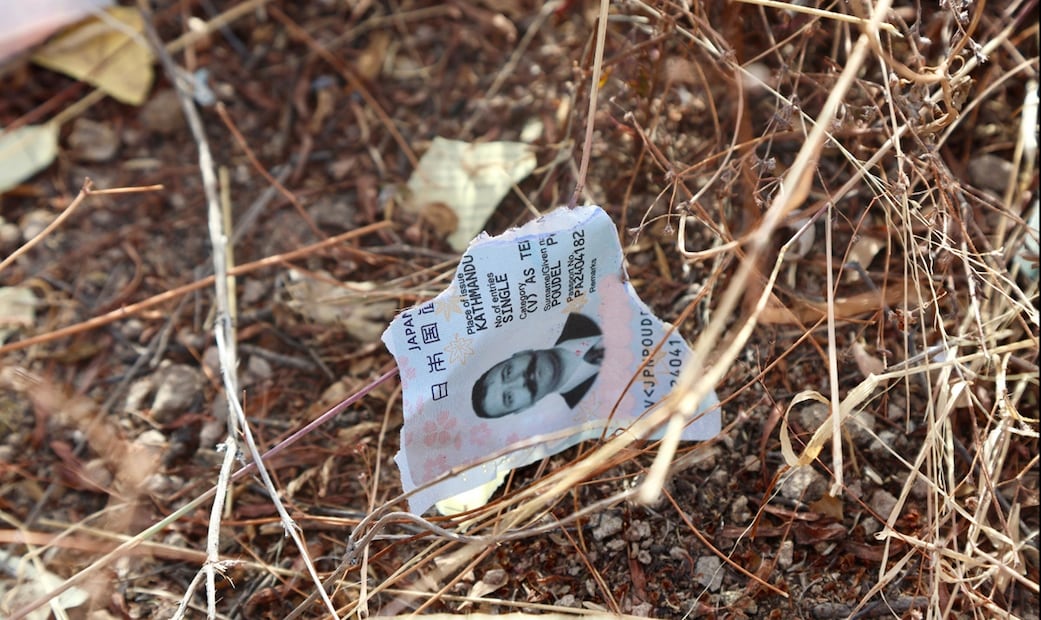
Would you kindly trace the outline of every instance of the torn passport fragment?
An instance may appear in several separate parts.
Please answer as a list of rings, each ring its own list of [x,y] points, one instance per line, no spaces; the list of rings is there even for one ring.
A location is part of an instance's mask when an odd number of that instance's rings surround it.
[[[461,259],[451,285],[437,297],[400,313],[382,336],[397,362],[402,380],[404,419],[397,462],[412,513],[421,514],[434,505],[445,515],[484,505],[508,472],[589,439],[607,436],[629,425],[668,394],[691,352],[683,338],[650,312],[628,281],[614,223],[599,206],[587,206],[570,209],[563,208],[494,238],[483,233],[473,241]],[[720,432],[721,418],[717,396],[712,392],[699,406],[681,437],[686,440],[707,440]]]

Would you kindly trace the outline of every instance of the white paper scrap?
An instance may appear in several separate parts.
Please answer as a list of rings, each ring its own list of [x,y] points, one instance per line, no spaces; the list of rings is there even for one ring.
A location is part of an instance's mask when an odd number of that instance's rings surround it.
[[[531,146],[525,143],[504,141],[483,143],[472,143],[436,137],[407,182],[410,195],[409,208],[418,213],[426,203],[442,203],[449,206],[458,217],[458,227],[448,238],[449,243],[456,251],[462,251],[481,230],[488,218],[513,184],[523,180],[535,168],[536,159]]]
[[[677,332],[665,339],[669,326],[657,319],[637,296],[626,275],[615,225],[599,206],[570,209],[563,208],[495,238],[483,233],[465,251],[451,285],[434,299],[399,313],[382,337],[397,362],[403,386],[404,420],[397,462],[413,512],[420,515],[436,503],[443,513],[454,513],[484,504],[508,472],[584,441],[625,428],[670,392],[691,350]],[[704,440],[717,435],[722,425],[718,399],[713,392],[702,402],[682,436],[684,440]],[[641,364],[664,338],[664,344],[643,369]]]

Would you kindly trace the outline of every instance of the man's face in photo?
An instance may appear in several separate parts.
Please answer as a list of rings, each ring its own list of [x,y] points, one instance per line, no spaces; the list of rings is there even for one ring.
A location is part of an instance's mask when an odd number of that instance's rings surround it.
[[[490,369],[483,379],[486,390],[483,403],[486,417],[501,417],[527,408],[551,392],[556,390],[560,384],[562,365],[554,349],[521,351]]]

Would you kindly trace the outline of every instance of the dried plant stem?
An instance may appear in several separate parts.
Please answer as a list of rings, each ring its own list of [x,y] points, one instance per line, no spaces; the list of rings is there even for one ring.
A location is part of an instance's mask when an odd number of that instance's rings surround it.
[[[837,353],[835,303],[835,287],[832,228],[834,220],[834,211],[833,202],[829,201],[827,207],[827,217],[825,223],[826,294],[827,298],[826,310],[828,349],[828,376],[830,388],[830,407],[833,420],[832,429],[832,467],[834,480],[830,490],[830,495],[837,498],[843,487],[843,465],[842,442],[841,405]]]
[[[80,323],[14,342],[0,347],[0,354],[22,349],[39,344],[50,342],[107,325],[192,292],[206,288],[214,284],[214,275],[196,281],[156,295],[147,299],[109,312]],[[392,225],[390,221],[382,221],[362,227],[287,253],[271,256],[235,267],[226,272],[231,276],[238,276],[264,268],[280,265],[314,253],[323,249],[339,245],[346,241],[383,229]]]
[[[219,564],[219,540],[221,509],[225,499],[234,457],[238,451],[237,438],[241,435],[246,444],[248,453],[279,515],[285,530],[300,551],[301,558],[328,611],[338,620],[336,609],[323,587],[298,527],[289,515],[280,499],[279,494],[262,460],[238,397],[236,338],[233,322],[234,312],[231,302],[228,267],[230,233],[225,226],[225,213],[221,206],[214,163],[201,119],[190,96],[178,78],[178,68],[160,40],[151,22],[150,8],[144,0],[139,0],[139,8],[145,16],[145,32],[168,77],[173,84],[199,152],[199,166],[208,207],[208,224],[211,241],[217,318],[213,324],[225,394],[229,406],[228,433],[224,446],[228,453],[221,469],[213,505],[207,543],[207,561],[203,568],[206,574],[208,607],[206,612],[211,620],[216,617],[216,574]],[[190,598],[190,591],[185,593],[185,599]]]
[[[132,188],[122,188],[111,190],[94,190],[92,182],[88,177],[74,200],[53,220],[41,231],[0,262],[0,272],[1,272],[42,241],[69,218],[85,201],[88,196],[93,195],[115,194],[158,191],[163,189],[163,185],[155,185]]]
[[[721,378],[724,371],[735,359],[751,336],[757,315],[764,307],[773,285],[767,284],[753,315],[742,328],[735,339],[707,373],[703,367],[734,312],[761,254],[768,245],[775,229],[779,226],[785,216],[804,202],[815,174],[817,161],[842,101],[867,57],[872,38],[877,37],[878,25],[889,10],[890,0],[883,0],[874,7],[871,17],[850,54],[846,64],[795,161],[782,181],[780,189],[751,240],[751,246],[731,284],[725,291],[712,319],[695,343],[691,360],[677,382],[673,397],[668,398],[666,407],[676,416],[688,416]],[[659,497],[670,463],[667,459],[674,452],[679,441],[682,425],[671,423],[662,441],[662,446],[639,493],[639,500],[650,503]]]
[[[578,200],[584,189],[590,158],[595,125],[595,118],[601,75],[609,6],[609,0],[601,0],[600,4],[593,71],[591,82],[590,95],[586,128],[581,161],[577,177],[576,186],[567,206],[572,208],[577,205]]]
[[[741,2],[810,15],[815,17],[834,20],[862,26],[866,25],[866,20],[859,17],[798,4],[794,2],[784,2],[777,0],[736,0]],[[880,23],[879,28],[897,36],[901,36],[899,30],[890,23]]]

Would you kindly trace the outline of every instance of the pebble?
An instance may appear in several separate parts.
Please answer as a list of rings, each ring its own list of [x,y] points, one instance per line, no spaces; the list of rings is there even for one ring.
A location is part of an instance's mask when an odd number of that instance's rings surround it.
[[[191,407],[202,397],[204,381],[199,371],[192,367],[182,364],[173,364],[165,363],[154,374],[134,381],[128,390],[124,408],[128,413],[140,413],[148,408],[157,423],[164,424],[172,421]]]
[[[844,430],[848,432],[854,441],[859,444],[872,441],[875,427],[875,421],[873,415],[866,410],[862,409],[853,413],[844,423]],[[798,422],[808,431],[814,431],[822,425],[831,414],[830,407],[822,403],[814,402],[798,410],[795,415]]]
[[[55,218],[55,214],[49,211],[41,209],[35,209],[26,213],[19,221],[19,225],[23,241],[28,241],[34,238],[46,228]]]
[[[898,499],[884,489],[877,489],[871,495],[868,503],[871,509],[883,520],[887,520],[897,503]]]
[[[202,365],[209,370],[213,377],[221,377],[220,358],[219,350],[216,345],[210,344],[204,351],[202,357]]]
[[[5,248],[16,245],[21,237],[21,233],[17,225],[0,218],[0,247]]]
[[[916,476],[911,488],[910,493],[911,496],[916,499],[923,500],[927,498],[932,492],[932,487],[923,476]]]
[[[723,575],[721,568],[721,561],[718,557],[714,556],[701,556],[696,561],[694,576],[694,580],[702,586],[713,592],[718,591],[722,583]]]
[[[201,447],[210,450],[215,449],[218,444],[222,442],[227,433],[227,427],[226,422],[216,419],[211,419],[206,422],[200,432],[199,442]]]
[[[263,357],[256,355],[252,355],[247,359],[245,376],[242,382],[243,385],[251,385],[257,382],[265,381],[271,378],[273,374],[273,370],[271,364]]]
[[[786,570],[792,566],[794,555],[794,544],[792,540],[786,538],[782,543],[778,551],[777,560],[777,566],[783,570]]]
[[[239,297],[240,303],[244,306],[250,306],[258,303],[270,296],[268,285],[258,279],[250,279],[241,284],[242,292]]]
[[[745,525],[751,520],[752,514],[749,508],[749,501],[746,495],[739,495],[731,505],[730,512],[731,520],[736,524]]]
[[[629,614],[636,617],[650,617],[654,607],[649,602],[642,602],[633,606]]]
[[[605,538],[613,536],[617,534],[622,530],[623,524],[621,517],[611,514],[601,514],[598,525],[592,530],[592,534],[595,540],[601,541]]]
[[[876,456],[882,457],[888,455],[892,451],[899,453],[903,444],[903,440],[900,434],[890,429],[885,429],[878,434],[878,441],[874,441],[866,448],[870,453]]]
[[[1008,184],[1013,178],[1012,174],[1014,170],[1013,164],[1007,160],[991,154],[984,154],[970,159],[968,166],[968,176],[972,184],[978,187],[992,192],[998,195],[1002,195]]]
[[[694,458],[690,464],[699,471],[705,472],[715,469],[718,460],[723,450],[716,445],[712,445],[700,448],[692,454]]]
[[[171,89],[167,89],[156,94],[144,104],[139,115],[140,122],[148,130],[162,134],[174,134],[184,129],[185,123],[182,109],[176,93]]]
[[[626,544],[625,541],[617,538],[615,538],[605,543],[605,547],[610,551],[617,552],[625,548]]]
[[[83,465],[82,474],[84,478],[97,487],[95,490],[99,491],[111,489],[114,477],[108,467],[105,459],[101,458],[96,458],[87,462]]]
[[[199,371],[192,367],[184,364],[172,364],[161,368],[156,374],[157,386],[151,409],[156,421],[160,423],[167,423],[188,410],[195,402],[201,398],[204,385],[204,381]]]
[[[787,499],[808,502],[817,500],[823,495],[827,487],[827,480],[811,466],[801,466],[792,470],[782,478],[779,484],[780,493]]]
[[[651,529],[649,524],[643,520],[636,519],[630,522],[630,526],[624,534],[624,538],[629,541],[641,541],[650,538],[651,534]]]
[[[128,340],[137,341],[143,333],[145,327],[144,322],[137,318],[131,317],[122,324],[119,328],[121,332]]]
[[[860,524],[867,536],[870,536],[878,532],[882,529],[882,524],[871,516],[867,516],[860,521]]]
[[[85,118],[79,118],[74,122],[71,132],[68,137],[68,144],[70,148],[72,157],[79,161],[86,162],[106,162],[112,160],[118,152],[120,145],[120,138],[117,132],[108,124]]]

